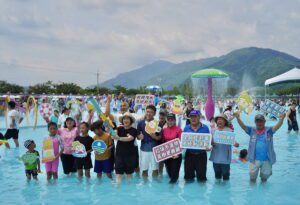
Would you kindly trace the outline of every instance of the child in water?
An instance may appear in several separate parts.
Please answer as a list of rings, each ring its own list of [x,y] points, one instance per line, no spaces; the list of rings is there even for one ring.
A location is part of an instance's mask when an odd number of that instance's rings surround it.
[[[51,180],[51,178],[56,179],[58,178],[58,174],[59,158],[63,152],[64,151],[64,147],[63,140],[57,133],[58,131],[58,127],[56,123],[52,122],[51,121],[48,125],[49,137],[52,141],[55,158],[53,161],[45,162],[45,166],[47,174],[47,180]]]
[[[22,157],[24,162],[26,176],[28,180],[31,180],[31,175],[33,178],[33,179],[37,180],[38,173],[40,173],[40,162],[39,155],[38,151],[35,150],[36,146],[33,140],[26,140],[24,143],[25,148],[28,149],[28,150],[24,156]],[[26,161],[25,159],[25,155],[27,156],[33,157],[34,158],[33,162],[32,160]],[[28,155],[31,154],[32,156]]]
[[[98,173],[97,174],[97,177],[100,178],[102,177],[102,173],[104,173],[106,174],[108,178],[112,179],[112,173],[111,175],[112,169],[112,164],[110,159],[111,155],[111,150],[113,146],[112,138],[111,138],[110,134],[106,133],[102,130],[103,124],[103,122],[101,121],[97,121],[92,124],[91,129],[95,134],[94,141],[98,140],[102,140],[106,145],[107,146],[106,150],[102,153],[97,153],[99,152],[95,151],[95,163],[94,172]]]

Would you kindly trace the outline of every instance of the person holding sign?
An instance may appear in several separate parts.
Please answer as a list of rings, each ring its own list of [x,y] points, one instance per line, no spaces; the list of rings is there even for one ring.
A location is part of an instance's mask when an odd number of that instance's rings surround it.
[[[33,179],[37,180],[38,173],[40,173],[41,172],[40,167],[40,162],[39,155],[38,151],[35,150],[36,146],[33,140],[26,140],[24,143],[25,148],[29,150],[22,156],[22,157],[25,167],[25,171],[27,179],[27,180],[31,180],[31,175],[33,178]]]
[[[113,166],[111,160],[110,161],[111,153],[112,155],[111,150],[113,146],[112,138],[111,138],[110,134],[106,133],[102,130],[103,125],[103,121],[97,121],[92,124],[91,129],[95,134],[94,139],[94,141],[100,140],[104,142],[105,143],[107,148],[103,152],[99,152],[96,150],[94,150],[95,154],[95,159],[94,172],[98,173],[97,174],[97,177],[100,178],[102,177],[102,173],[105,173],[108,178],[112,179],[112,174],[111,174]]]
[[[141,142],[140,155],[140,168],[142,172],[143,177],[148,177],[148,170],[151,165],[152,171],[152,176],[157,178],[158,174],[158,164],[155,160],[152,149],[159,144],[159,142],[161,139],[161,133],[153,132],[155,133],[147,133],[146,130],[146,125],[153,120],[156,112],[156,107],[153,105],[148,105],[146,108],[145,120],[140,121],[138,124],[137,129],[142,134],[137,138],[142,141]]]
[[[197,180],[201,182],[205,182],[207,180],[206,176],[207,166],[207,154],[206,150],[191,149],[187,149],[185,154],[184,171],[184,179],[187,181],[193,181],[195,177],[195,172],[196,174]],[[200,122],[200,113],[198,110],[194,110],[190,112],[189,116],[191,123],[185,127],[183,132],[198,133],[210,133],[209,128],[205,125]]]
[[[175,139],[178,138],[180,139],[182,131],[180,127],[176,126],[176,115],[172,113],[168,113],[170,114],[167,114],[167,127],[163,129],[162,136],[162,140],[165,142],[167,142]],[[165,163],[167,172],[170,179],[169,183],[171,183],[172,184],[177,182],[179,175],[182,159],[182,154],[175,156],[164,161]]]
[[[212,146],[213,144],[213,146],[209,160],[213,162],[213,166],[215,174],[215,178],[218,180],[229,180],[230,174],[230,165],[232,157],[232,146],[231,144],[227,144],[215,143],[213,138]],[[214,118],[217,125],[216,130],[216,132],[214,132],[214,137],[218,131],[225,132],[223,131],[232,132],[232,130],[228,127],[229,123],[226,115],[222,114]],[[233,146],[237,147],[240,145],[236,142]]]
[[[233,114],[236,117],[239,124],[242,129],[250,136],[250,140],[248,150],[248,159],[250,163],[250,180],[255,183],[257,178],[259,171],[262,182],[266,182],[268,178],[272,175],[272,167],[276,161],[276,155],[274,150],[273,141],[273,136],[276,131],[282,126],[286,113],[281,113],[279,121],[274,127],[265,127],[265,121],[266,123],[265,117],[261,114],[257,114],[255,117],[255,127],[246,126],[243,122],[240,117],[240,113],[237,112]]]

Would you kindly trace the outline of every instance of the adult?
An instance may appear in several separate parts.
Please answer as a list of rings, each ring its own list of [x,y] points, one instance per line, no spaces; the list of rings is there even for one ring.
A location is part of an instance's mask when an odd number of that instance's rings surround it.
[[[14,101],[10,101],[9,103],[8,101],[8,110],[9,110],[7,115],[8,121],[8,128],[4,136],[5,139],[7,140],[13,138],[14,143],[17,148],[19,147],[19,140],[18,142],[19,134],[19,125],[22,121],[23,119],[20,112],[16,109],[16,104]],[[9,143],[5,143],[6,148],[10,148],[10,147]]]
[[[66,107],[64,107],[60,116],[59,116],[57,124],[58,124],[58,128],[64,128],[65,123],[66,119],[70,117],[71,109],[70,109]]]
[[[272,175],[272,167],[276,161],[276,155],[274,150],[273,141],[273,136],[276,131],[282,126],[284,119],[286,115],[284,112],[280,115],[279,122],[275,126],[271,127],[266,127],[265,124],[266,121],[264,116],[258,113],[255,117],[255,127],[246,126],[243,122],[240,117],[240,112],[233,113],[240,126],[250,137],[249,145],[248,150],[248,159],[250,163],[250,181],[255,182],[257,178],[259,171],[262,182],[266,182],[268,178]]]
[[[152,176],[157,178],[158,174],[158,163],[155,161],[153,153],[152,148],[158,145],[160,140],[161,140],[161,133],[159,132],[147,133],[146,130],[146,124],[153,120],[156,113],[156,107],[153,105],[148,105],[146,108],[145,119],[139,122],[137,128],[140,133],[141,131],[141,135],[139,135],[138,139],[141,140],[140,157],[140,168],[142,172],[142,176],[144,177],[148,177],[148,170],[151,165],[152,171]]]
[[[177,138],[179,139],[181,138],[182,130],[180,127],[176,126],[176,118],[175,114],[171,113],[170,112],[167,116],[167,127],[163,129],[162,138],[164,142],[167,142],[173,140]],[[182,155],[180,154],[164,161],[168,175],[170,179],[169,183],[176,183],[178,179],[181,165],[182,159]]]
[[[188,149],[187,149],[185,154],[184,171],[184,179],[187,181],[193,181],[195,177],[195,173],[196,174],[197,180],[200,182],[204,182],[208,179],[206,178],[207,164],[207,154],[206,150]],[[205,125],[200,122],[200,112],[197,110],[193,110],[189,115],[189,117],[191,121],[190,125],[188,125],[185,127],[183,132],[200,133],[210,133],[209,128]]]
[[[161,129],[162,131],[166,126],[167,128],[167,122],[166,118],[167,114],[164,110],[160,110],[159,115],[159,126]],[[164,165],[164,162],[159,162],[159,173],[162,177]],[[163,143],[163,139],[158,143],[161,144]]]
[[[190,124],[190,120],[188,116],[189,116],[190,112],[194,110],[193,105],[191,101],[188,101],[187,104],[186,109],[184,111],[184,119],[186,119],[186,126]]]
[[[298,134],[299,130],[297,121],[296,116],[297,118],[296,113],[296,106],[297,106],[295,102],[293,102],[290,106],[289,110],[287,111],[287,115],[288,129],[288,133],[290,133],[292,129]]]
[[[122,178],[123,174],[126,174],[128,180],[131,180],[135,169],[137,167],[136,163],[137,161],[136,148],[134,144],[135,139],[138,137],[139,133],[137,129],[131,126],[134,124],[135,120],[131,113],[127,112],[119,118],[119,122],[123,125],[118,127],[117,132],[118,136],[113,138],[118,141],[116,148],[115,164],[116,178],[117,183],[120,183]]]
[[[232,121],[235,117],[233,114],[233,110],[231,105],[228,105],[224,111],[223,114],[225,114],[227,116],[228,122],[228,124],[229,122],[228,127],[232,129],[233,132],[234,128],[232,122]]]
[[[213,135],[212,145],[212,149],[210,157],[210,161],[212,161],[216,179],[219,180],[223,179],[224,180],[229,180],[230,174],[230,165],[232,157],[232,147],[231,145],[214,143],[214,139],[215,131]],[[225,131],[230,132],[232,131],[228,126],[229,123],[226,115],[222,114],[221,114],[214,118],[214,120],[217,124],[216,129],[216,131]],[[235,143],[234,146],[237,147],[239,146],[238,143]]]

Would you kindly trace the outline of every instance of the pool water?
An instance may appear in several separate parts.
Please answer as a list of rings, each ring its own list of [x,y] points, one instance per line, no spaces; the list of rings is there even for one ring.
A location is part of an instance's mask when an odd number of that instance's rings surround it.
[[[208,160],[207,183],[197,183],[197,182],[186,184],[183,179],[183,163],[181,169],[179,182],[174,185],[169,185],[167,176],[165,170],[163,177],[156,179],[149,178],[145,180],[137,176],[129,183],[124,177],[122,184],[118,186],[112,181],[106,178],[98,180],[93,172],[91,179],[78,179],[76,175],[70,176],[65,176],[62,171],[61,162],[59,168],[59,180],[47,183],[44,164],[41,165],[43,173],[38,176],[39,180],[27,182],[25,176],[24,165],[16,158],[26,152],[23,144],[24,140],[29,138],[34,139],[37,145],[37,150],[41,153],[41,144],[42,140],[47,134],[47,129],[44,127],[37,128],[34,132],[31,128],[21,128],[20,133],[20,149],[5,149],[3,145],[0,148],[0,180],[1,184],[0,189],[0,204],[6,205],[11,204],[63,204],[65,205],[72,204],[141,204],[145,205],[158,203],[163,204],[244,204],[300,204],[300,142],[299,137],[294,134],[286,135],[287,126],[286,119],[281,129],[275,134],[274,139],[275,150],[277,155],[277,162],[273,167],[273,174],[270,178],[267,183],[263,184],[259,181],[255,184],[249,184],[248,164],[235,163],[231,165],[231,177],[229,182],[216,182],[214,178],[214,172],[212,167],[212,163]],[[247,148],[249,137],[242,131],[234,120],[235,131],[237,134],[237,140],[240,144],[241,148]],[[254,113],[250,116],[242,115],[242,118],[247,125],[254,125]],[[267,125],[274,125],[276,122],[268,120]],[[10,145],[14,147],[12,140]],[[5,132],[2,128],[1,132]]]

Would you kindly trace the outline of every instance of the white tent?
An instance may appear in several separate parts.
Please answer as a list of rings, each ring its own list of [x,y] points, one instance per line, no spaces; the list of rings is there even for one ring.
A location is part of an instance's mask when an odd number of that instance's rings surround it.
[[[272,78],[266,80],[265,83],[265,97],[266,95],[266,86],[269,86],[273,84],[288,82],[293,82],[300,81],[300,69],[299,69],[296,67],[282,74]]]
[[[272,78],[266,80],[265,82],[265,86],[277,83],[285,82],[296,81],[300,81],[300,69],[299,69],[295,67],[296,68],[294,68],[287,72]]]

